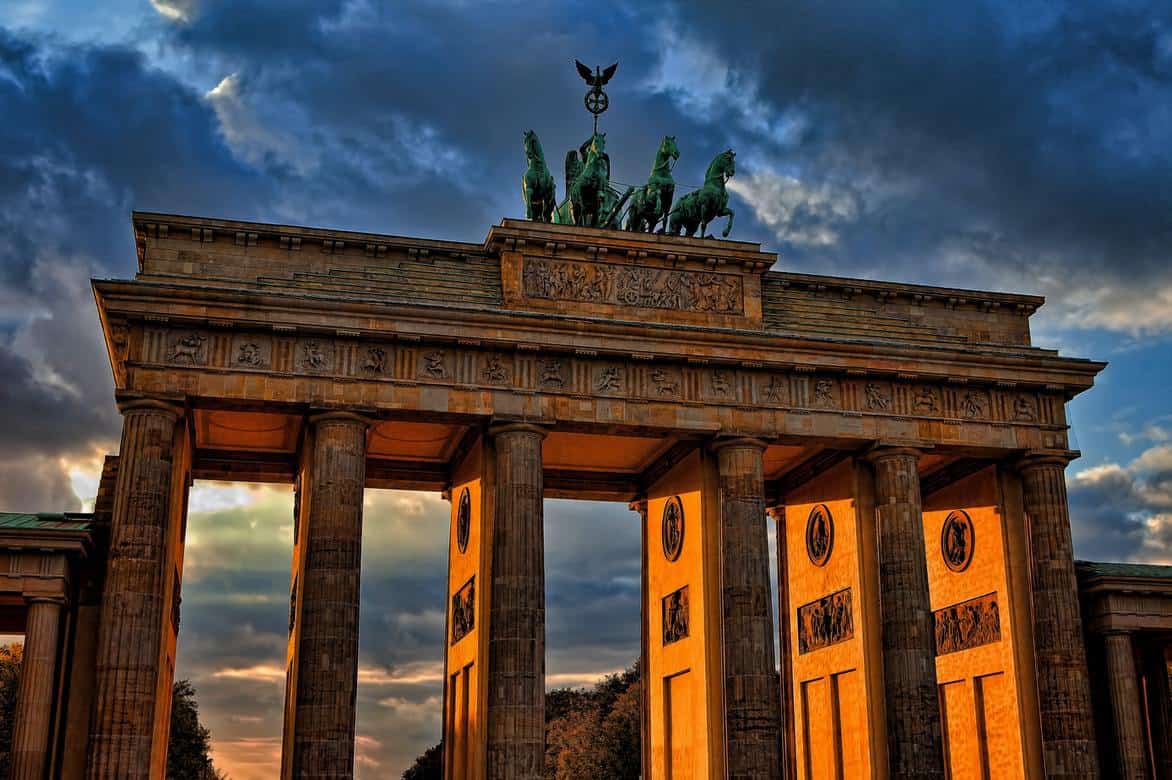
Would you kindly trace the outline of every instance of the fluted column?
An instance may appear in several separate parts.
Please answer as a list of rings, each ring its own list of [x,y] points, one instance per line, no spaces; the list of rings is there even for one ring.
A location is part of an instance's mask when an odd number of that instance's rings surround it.
[[[774,649],[763,472],[764,443],[755,439],[739,438],[715,444],[718,460],[722,623],[728,777],[736,778],[781,778],[779,692],[774,674]]]
[[[11,780],[43,780],[48,759],[52,709],[58,670],[59,633],[63,598],[31,598],[28,604],[20,679],[11,746]]]
[[[1138,680],[1130,632],[1109,632],[1105,638],[1108,685],[1112,708],[1116,741],[1115,752],[1120,780],[1144,780],[1149,776],[1146,768],[1143,721]]]
[[[487,762],[488,780],[541,780],[543,773],[545,746],[544,713],[545,623],[542,442],[546,431],[536,426],[521,423],[497,426],[489,430],[496,451],[495,504],[493,515],[491,588],[488,648],[489,657]]]
[[[648,502],[644,497],[628,504],[630,509],[638,513],[641,526],[641,555],[640,648],[639,668],[640,676],[640,717],[641,777],[648,778],[651,772],[650,717],[649,633],[649,578],[648,515]]]
[[[880,580],[879,584],[888,754],[891,777],[944,778],[944,765],[941,720],[937,688],[933,616],[931,610],[918,465],[919,452],[909,448],[881,447],[872,451],[868,457],[874,468]]]
[[[782,776],[788,780],[797,778],[796,761],[796,749],[793,704],[793,681],[791,651],[789,588],[787,572],[787,538],[785,505],[778,505],[768,508],[767,513],[774,520],[776,537],[778,616],[778,639],[780,675],[780,733],[782,764]]]
[[[1024,458],[1018,466],[1023,480],[1023,499],[1029,522],[1035,651],[1045,770],[1048,778],[1078,778],[1097,777],[1099,773],[1088,674],[1083,639],[1064,473],[1068,458],[1048,455],[1036,455]]]
[[[89,780],[147,778],[150,770],[159,694],[170,696],[170,686],[163,692],[159,683],[163,622],[172,605],[165,603],[165,563],[172,494],[178,486],[172,485],[175,433],[183,410],[158,401],[135,401],[120,406],[124,420],[110,534],[109,556],[101,614],[96,666],[96,685],[87,770]]]
[[[296,652],[297,669],[291,764],[293,778],[353,778],[357,684],[362,513],[365,472],[367,419],[346,412],[333,412],[311,417],[313,450],[308,483],[308,514],[302,531],[305,560],[299,589],[300,609],[300,631]]]

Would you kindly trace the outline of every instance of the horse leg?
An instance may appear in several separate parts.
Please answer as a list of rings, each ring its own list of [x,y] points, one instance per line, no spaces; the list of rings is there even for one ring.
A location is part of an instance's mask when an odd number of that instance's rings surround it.
[[[728,221],[722,233],[722,237],[728,237],[733,226],[734,213],[733,209],[725,208],[720,216],[728,216]]]

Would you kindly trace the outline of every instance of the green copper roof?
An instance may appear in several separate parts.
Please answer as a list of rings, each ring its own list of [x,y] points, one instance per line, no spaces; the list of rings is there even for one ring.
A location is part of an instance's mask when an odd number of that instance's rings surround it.
[[[1077,561],[1076,566],[1079,574],[1089,577],[1131,577],[1153,579],[1172,579],[1172,566],[1165,565]]]
[[[93,515],[80,513],[16,513],[0,512],[0,530],[10,529],[14,530],[25,529],[45,531],[85,531],[90,529]]]

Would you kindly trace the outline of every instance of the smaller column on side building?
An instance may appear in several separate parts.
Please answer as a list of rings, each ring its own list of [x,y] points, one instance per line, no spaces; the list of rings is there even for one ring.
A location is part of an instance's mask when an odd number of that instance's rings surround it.
[[[877,447],[867,456],[875,471],[875,504],[879,567],[879,585],[888,757],[891,777],[940,778],[945,777],[941,720],[936,673],[934,623],[931,607],[918,468],[919,451],[900,447]]]
[[[297,597],[300,601],[296,615],[298,626],[294,650],[295,694],[287,697],[287,706],[293,707],[292,718],[285,719],[293,734],[286,736],[285,777],[353,777],[358,663],[358,644],[362,519],[368,419],[348,412],[332,412],[310,417],[312,450],[304,490],[300,536],[301,557]]]
[[[546,430],[531,424],[515,423],[495,426],[488,430],[496,455],[491,574],[491,592],[489,600],[487,777],[491,780],[539,780],[543,777],[545,746],[544,705],[545,657],[545,620],[542,444]]]
[[[756,439],[740,438],[718,441],[714,446],[718,456],[722,640],[728,776],[736,778],[781,778],[779,720],[779,692],[774,671],[774,649],[763,472],[764,442]]]
[[[182,490],[186,474],[176,474],[177,465],[186,463],[186,454],[176,446],[178,427],[183,415],[182,408],[156,400],[138,400],[121,404],[123,427],[96,659],[96,681],[86,774],[90,780],[122,780],[148,777],[153,763],[165,752],[168,729],[155,727],[159,711],[169,711],[172,670],[161,662],[165,620],[169,620],[172,604],[166,599],[168,546],[176,501],[175,491]]]
[[[1035,650],[1045,772],[1048,778],[1085,778],[1099,775],[1088,673],[1080,612],[1064,472],[1071,455],[1036,453],[1023,458],[1018,465],[1023,484],[1023,501],[1028,520]]]
[[[35,597],[28,600],[23,656],[11,746],[11,780],[43,780],[49,759],[53,704],[56,698],[56,682],[58,677],[59,637],[64,599],[53,597]]]
[[[1110,631],[1105,636],[1105,657],[1108,675],[1108,684],[1114,725],[1116,766],[1120,780],[1144,780],[1150,776],[1147,766],[1143,717],[1137,671],[1131,633],[1122,631]]]
[[[778,613],[778,648],[780,675],[780,703],[779,710],[782,778],[797,778],[796,758],[796,740],[794,722],[794,706],[791,627],[789,622],[790,606],[787,559],[786,510],[784,504],[768,507],[767,514],[774,520],[776,540]]]

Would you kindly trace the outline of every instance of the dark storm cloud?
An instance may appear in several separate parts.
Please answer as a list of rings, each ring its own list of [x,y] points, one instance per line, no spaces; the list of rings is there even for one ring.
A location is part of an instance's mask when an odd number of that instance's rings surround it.
[[[1158,445],[1147,450],[1126,465],[1110,463],[1076,472],[1069,482],[1072,528],[1077,554],[1099,560],[1145,560],[1163,563],[1172,563],[1172,445]]]
[[[846,270],[870,266],[923,278],[949,272],[936,264],[951,250],[990,264],[980,270],[988,278],[1024,262],[1123,279],[1133,273],[1167,282],[1172,218],[1172,6],[1161,2],[1003,2],[941,3],[803,2],[683,3],[675,27],[684,36],[717,50],[720,59],[749,76],[758,98],[777,112],[794,112],[801,126],[785,144],[762,143],[760,157],[805,185],[794,207],[777,216],[775,227],[800,231],[822,221],[839,236],[836,245],[787,246],[794,261]],[[821,185],[857,202],[858,209],[847,213],[806,208]]]

